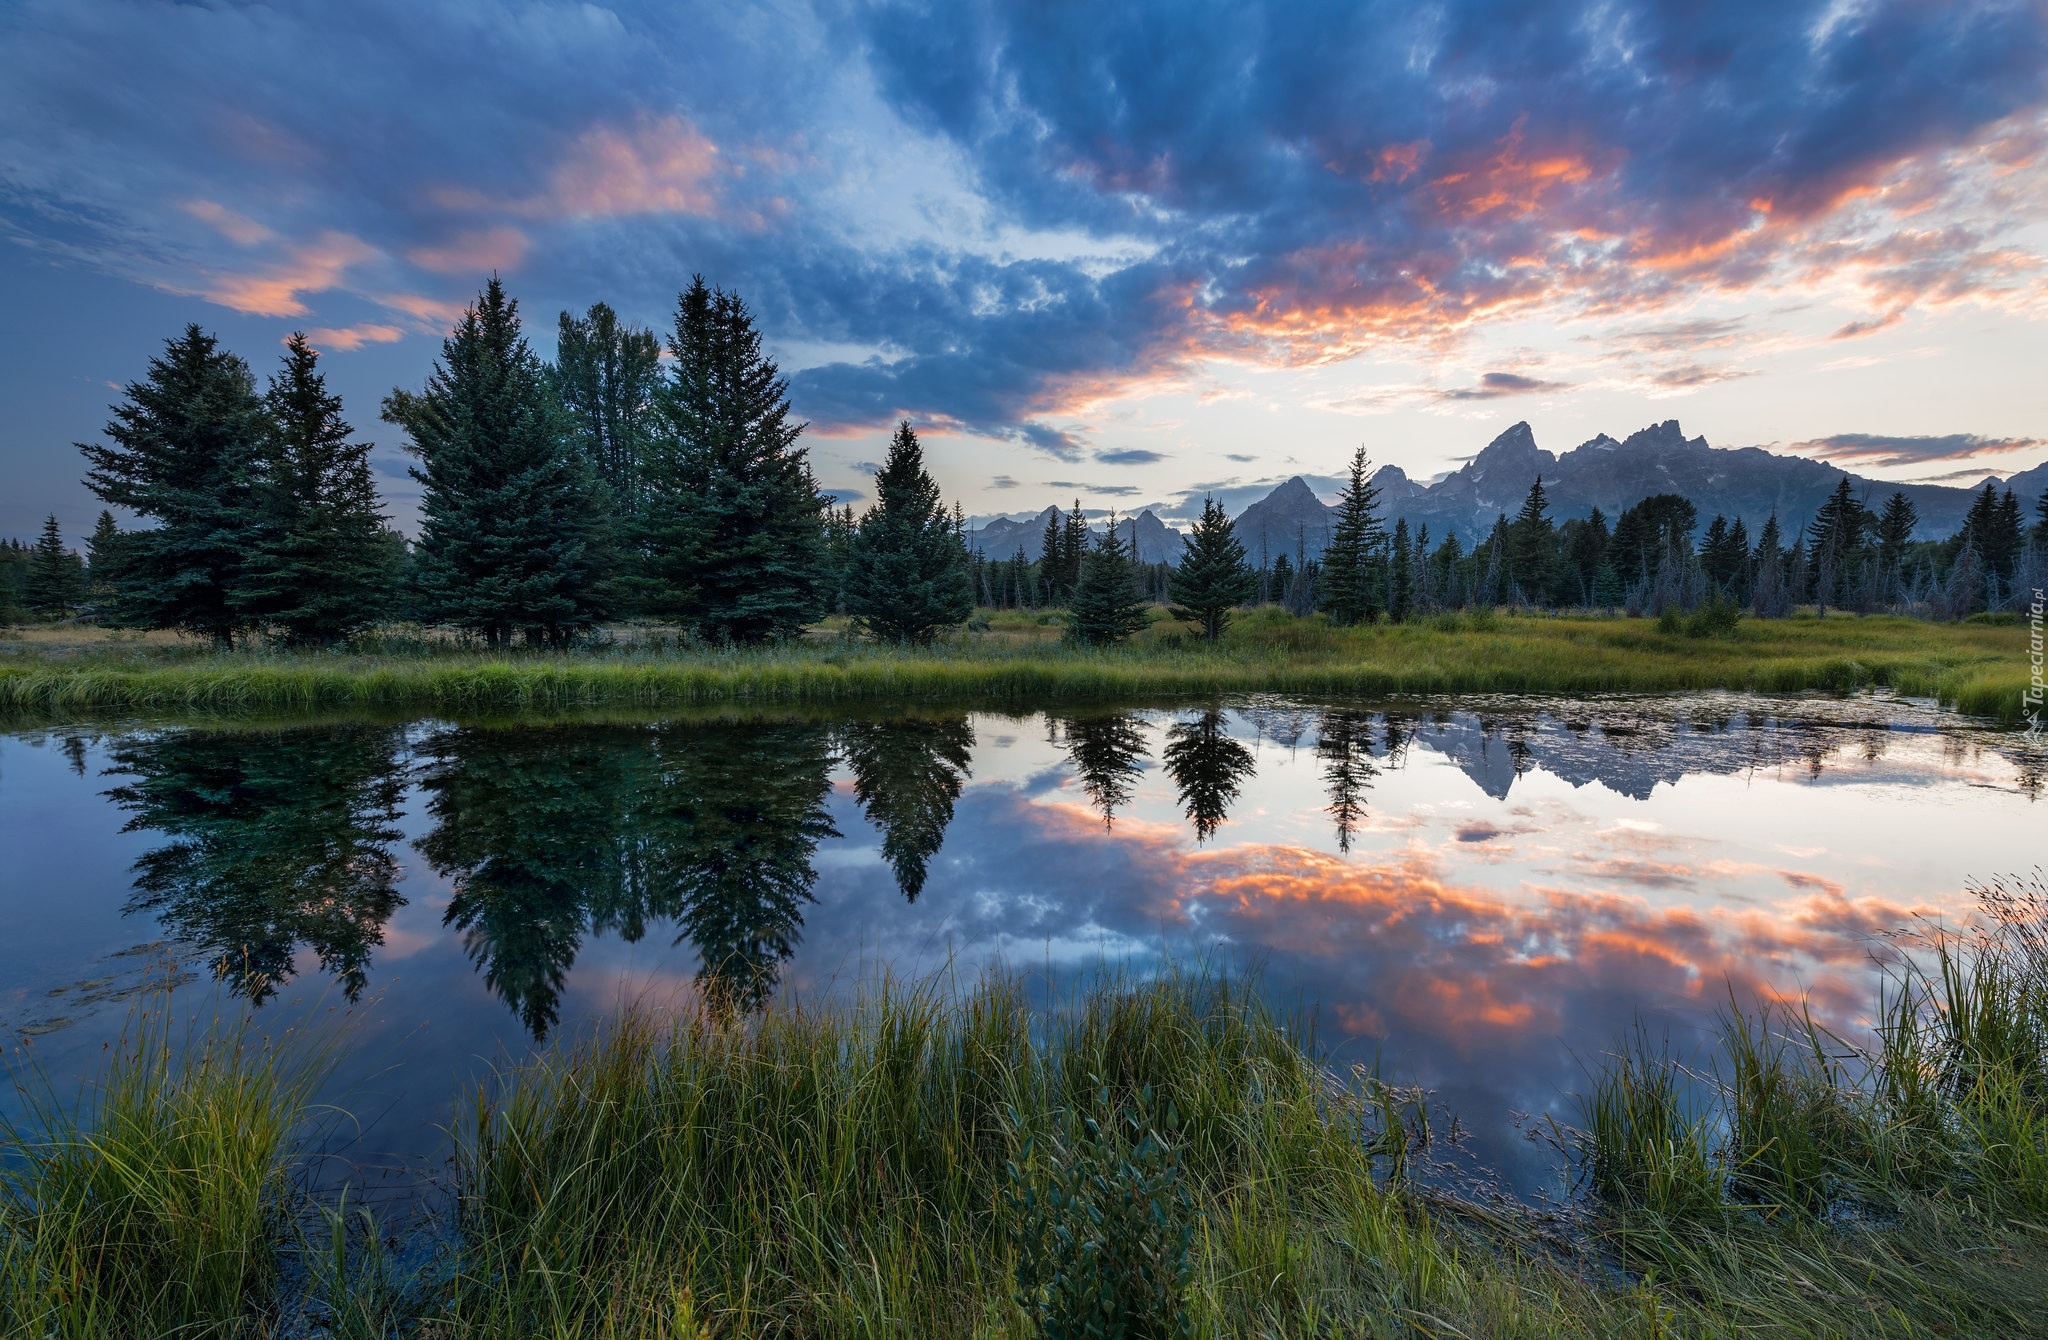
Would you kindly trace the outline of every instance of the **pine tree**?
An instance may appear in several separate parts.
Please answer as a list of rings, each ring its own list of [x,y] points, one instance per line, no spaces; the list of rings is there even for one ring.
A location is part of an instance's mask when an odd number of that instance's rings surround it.
[[[1288,607],[1296,575],[1294,566],[1287,555],[1283,553],[1274,560],[1271,571],[1271,598],[1273,603]]]
[[[639,464],[656,432],[656,393],[660,385],[659,341],[654,332],[620,321],[613,309],[599,301],[580,319],[565,311],[560,314],[553,380],[576,442],[604,485],[619,516],[638,511],[639,495],[637,480]]]
[[[24,591],[24,602],[31,611],[47,619],[65,619],[74,612],[83,594],[83,574],[80,559],[65,546],[56,516],[52,513],[47,518],[39,539],[30,552]]]
[[[669,347],[675,367],[660,396],[666,423],[642,471],[643,506],[632,531],[639,560],[638,594],[643,609],[657,618],[688,624],[701,636],[717,642],[753,643],[795,635],[823,610],[823,509],[827,506],[797,440],[806,425],[790,422],[786,380],[764,352],[750,312],[738,295],[709,287],[699,275],[680,297]]]
[[[8,627],[25,622],[29,615],[22,598],[28,563],[28,551],[17,539],[0,540],[0,627]]]
[[[1048,604],[1056,606],[1063,603],[1068,593],[1060,584],[1066,568],[1064,557],[1064,530],[1059,510],[1055,506],[1049,512],[1041,541],[1040,570]]]
[[[881,640],[926,645],[939,630],[959,625],[973,614],[974,598],[968,576],[966,552],[954,518],[943,507],[938,486],[924,468],[921,446],[907,419],[898,425],[882,469],[876,475],[877,502],[862,519],[850,547],[846,608],[860,627]]]
[[[1256,582],[1242,544],[1236,538],[1234,524],[1213,497],[1207,497],[1201,515],[1184,540],[1184,550],[1179,566],[1171,572],[1169,589],[1173,618],[1200,622],[1207,640],[1216,642],[1227,625],[1231,609],[1250,601],[1256,593]]]
[[[1138,596],[1127,545],[1117,531],[1114,511],[1110,512],[1106,530],[1086,554],[1070,606],[1067,629],[1069,638],[1085,644],[1100,646],[1124,641],[1146,624],[1146,604]]]
[[[1984,549],[1987,563],[2005,583],[2011,580],[2025,546],[2025,528],[2019,503],[2013,491],[2009,488],[2002,493],[1989,530]]]
[[[157,522],[126,537],[115,601],[120,622],[146,627],[182,629],[230,648],[244,621],[233,601],[244,555],[251,548],[258,517],[253,501],[264,422],[263,408],[248,367],[193,323],[151,363],[145,380],[130,383],[104,432],[114,445],[78,444],[89,464],[86,483],[101,500]]]
[[[1545,603],[1551,585],[1550,572],[1555,546],[1554,526],[1547,513],[1547,497],[1539,475],[1533,483],[1516,518],[1510,525],[1508,563],[1510,580],[1520,590],[1523,600],[1532,603]]]
[[[1901,491],[1895,491],[1888,499],[1876,523],[1882,579],[1885,599],[1897,599],[1901,582],[1904,557],[1918,523],[1917,510],[1909,497]]]
[[[1087,521],[1077,498],[1065,517],[1060,554],[1059,584],[1065,599],[1071,600],[1078,588],[1086,556],[1089,550],[1089,535]]]
[[[1147,752],[1140,718],[1126,713],[1069,718],[1053,724],[1064,736],[1065,749],[1086,795],[1104,817],[1105,830],[1112,828],[1115,810],[1129,800]]]
[[[349,441],[354,429],[341,417],[341,399],[328,393],[314,351],[302,333],[289,338],[281,372],[273,376],[265,403],[266,425],[254,500],[258,521],[234,596],[235,607],[248,623],[270,625],[284,641],[297,645],[331,644],[371,625],[382,614],[393,580],[383,518],[368,461],[371,443]]]
[[[1323,713],[1319,719],[1316,755],[1324,764],[1324,777],[1331,801],[1326,811],[1333,817],[1340,852],[1349,853],[1353,836],[1366,819],[1368,794],[1379,770],[1373,755],[1373,720],[1371,714],[1351,709],[1334,709]]]
[[[1378,490],[1369,482],[1369,461],[1364,447],[1357,448],[1352,459],[1348,479],[1336,508],[1337,513],[1329,544],[1321,558],[1319,603],[1338,624],[1371,623],[1382,614],[1384,533],[1376,511]]]
[[[103,623],[112,623],[111,614],[119,583],[123,536],[111,512],[102,508],[87,546],[87,583],[86,600],[100,615]]]
[[[517,632],[531,645],[561,646],[598,618],[602,559],[594,476],[572,444],[544,367],[523,337],[516,305],[495,275],[456,325],[422,393],[395,390],[385,402],[384,418],[407,431],[420,462],[410,473],[423,484],[422,527],[412,566],[419,611],[425,619],[481,633],[492,647],[506,646]]]
[[[1392,543],[1388,601],[1389,617],[1395,622],[1405,622],[1414,612],[1416,601],[1415,567],[1412,541],[1406,517],[1397,520]]]

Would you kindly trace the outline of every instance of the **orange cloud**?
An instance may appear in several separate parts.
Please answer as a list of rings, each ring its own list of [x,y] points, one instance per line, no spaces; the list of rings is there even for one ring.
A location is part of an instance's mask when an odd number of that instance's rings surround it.
[[[331,290],[339,286],[349,268],[378,257],[376,249],[348,234],[329,231],[307,244],[292,249],[287,260],[256,274],[223,276],[201,292],[210,300],[246,314],[275,317],[307,315],[309,309],[299,299],[298,294]]]
[[[683,119],[673,116],[657,119],[643,116],[630,127],[596,126],[584,131],[553,171],[544,192],[520,199],[501,199],[467,188],[443,188],[431,193],[435,204],[457,211],[502,211],[526,218],[573,219],[661,214],[713,215],[719,207],[715,186],[723,168],[718,147]]]
[[[316,348],[341,352],[357,350],[366,344],[390,343],[401,340],[407,334],[401,328],[387,324],[364,323],[342,328],[317,328],[306,331],[306,336]]]
[[[271,240],[275,235],[268,227],[235,212],[216,202],[203,199],[194,199],[184,203],[182,207],[189,215],[211,225],[223,236],[239,245],[250,246]]]

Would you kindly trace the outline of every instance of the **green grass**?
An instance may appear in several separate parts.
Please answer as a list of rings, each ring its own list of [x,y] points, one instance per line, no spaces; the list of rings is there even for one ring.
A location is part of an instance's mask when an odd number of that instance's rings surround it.
[[[161,647],[23,645],[0,657],[0,718],[46,722],[113,717],[217,717],[286,712],[428,711],[453,715],[594,708],[940,703],[985,704],[1131,700],[1251,692],[1336,696],[1489,692],[1581,694],[1721,689],[1772,692],[1848,691],[1877,685],[2008,723],[2019,721],[2027,672],[2024,628],[1979,623],[1941,624],[1884,616],[1745,621],[1730,639],[1662,632],[1649,620],[1492,614],[1444,616],[1408,625],[1347,629],[1266,609],[1240,616],[1223,642],[1213,647],[1160,620],[1130,645],[1100,652],[1064,645],[1038,616],[996,615],[988,626],[921,651],[874,646],[827,627],[801,643],[755,651],[616,648],[559,655],[481,655],[438,644],[330,655],[220,654]]]
[[[320,1060],[318,1047],[289,1060],[244,1029],[219,1028],[175,1037],[166,1012],[143,1012],[115,1049],[102,1082],[75,1104],[65,1103],[35,1075],[16,1075],[27,1113],[20,1123],[0,1126],[0,1334],[72,1338],[256,1334],[273,1298],[290,1202],[289,1162]]]
[[[1244,984],[1204,972],[1104,983],[1053,1010],[1031,1009],[1014,979],[877,988],[853,1005],[819,1011],[777,1006],[755,1021],[632,1014],[486,1084],[458,1106],[457,1191],[444,1261],[408,1278],[370,1232],[347,1232],[341,1205],[314,1205],[334,1231],[329,1244],[284,1222],[303,1087],[233,1037],[170,1048],[148,1027],[116,1060],[102,1098],[77,1121],[45,1107],[46,1128],[10,1133],[0,1314],[9,1335],[403,1334],[439,1337],[1028,1336],[1050,1295],[1019,1290],[1020,1244],[1036,1243],[1042,1267],[1156,1309],[1129,1336],[1896,1336],[2048,1334],[2048,1232],[2041,1225],[2042,1034],[2037,955],[2046,907],[2039,888],[2006,899],[2015,915],[1995,937],[1936,946],[1919,994],[1892,1008],[1875,1052],[1856,1064],[1800,1015],[1729,1021],[1726,1052],[1703,1098],[1667,1054],[1639,1039],[1592,1083],[1580,1148],[1588,1198],[1563,1218],[1461,1199],[1407,1180],[1422,1134],[1397,1093],[1317,1064],[1313,1040]],[[1111,1207],[1123,1195],[1187,1256],[1135,1291],[1107,1266],[1119,1244],[1046,1208],[1085,1182]],[[280,1298],[281,1261],[309,1294]]]

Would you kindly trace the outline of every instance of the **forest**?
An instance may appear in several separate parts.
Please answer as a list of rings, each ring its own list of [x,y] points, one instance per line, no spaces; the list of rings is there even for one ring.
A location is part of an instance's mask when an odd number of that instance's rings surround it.
[[[171,340],[114,407],[102,443],[82,444],[88,485],[105,504],[83,555],[68,549],[53,515],[37,540],[0,543],[0,623],[84,621],[106,628],[179,630],[219,646],[330,647],[401,622],[446,630],[484,648],[567,648],[622,623],[670,629],[692,642],[727,647],[783,642],[832,615],[879,641],[920,646],[993,610],[1053,611],[1068,640],[1096,646],[1126,640],[1163,604],[1214,642],[1237,610],[1259,606],[1343,625],[1398,623],[1456,610],[1605,611],[1711,632],[1801,609],[1897,613],[1944,621],[2020,610],[2048,581],[2048,493],[2030,502],[1987,481],[1956,535],[1915,541],[1915,506],[1902,492],[1874,505],[1844,479],[1811,519],[1770,517],[1757,532],[1668,492],[1644,498],[1618,514],[1553,519],[1541,480],[1472,547],[1383,514],[1363,447],[1353,455],[1327,549],[1254,567],[1223,509],[1209,502],[1175,564],[1141,564],[1113,512],[1096,532],[1076,505],[1048,521],[1039,559],[969,551],[961,507],[947,508],[910,422],[899,424],[864,514],[818,488],[782,378],[743,299],[697,277],[680,295],[668,337],[621,321],[605,303],[560,316],[553,364],[530,348],[515,301],[494,276],[450,333],[424,386],[386,396],[380,417],[404,433],[422,495],[420,534],[408,542],[383,516],[368,457],[305,336],[294,334],[268,382],[196,324]],[[145,523],[123,529],[115,506]]]

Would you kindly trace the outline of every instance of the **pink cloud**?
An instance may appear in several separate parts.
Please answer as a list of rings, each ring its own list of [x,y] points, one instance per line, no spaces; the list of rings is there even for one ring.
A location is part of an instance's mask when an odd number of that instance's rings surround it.
[[[407,332],[396,326],[374,323],[363,323],[352,326],[339,328],[317,328],[306,331],[306,336],[316,348],[341,352],[357,350],[366,344],[392,343],[402,339]]]
[[[201,292],[210,300],[237,311],[260,316],[303,316],[310,310],[299,299],[299,294],[326,291],[339,287],[348,269],[377,257],[380,253],[368,244],[348,234],[329,231],[309,243],[292,249],[287,259],[256,274],[222,276]]]
[[[416,247],[405,254],[413,264],[435,273],[472,275],[495,270],[509,270],[517,266],[529,249],[530,239],[521,230],[508,226],[500,226],[487,229],[464,231],[441,245]]]
[[[208,224],[229,240],[243,246],[250,246],[274,239],[274,233],[267,227],[211,200],[194,199],[186,202],[182,207],[189,215]]]

